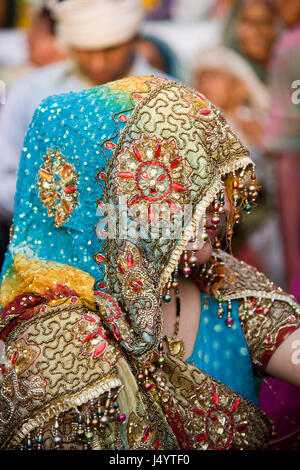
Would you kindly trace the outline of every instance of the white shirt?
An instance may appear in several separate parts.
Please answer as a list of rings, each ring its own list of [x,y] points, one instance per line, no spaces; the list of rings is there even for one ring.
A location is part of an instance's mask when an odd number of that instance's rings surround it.
[[[0,217],[4,218],[8,218],[12,216],[14,209],[14,197],[17,177],[16,173],[18,169],[20,157],[26,132],[36,108],[43,99],[51,95],[86,89],[92,86],[74,72],[74,68],[72,63],[68,61],[64,61],[56,64],[40,68],[35,70],[16,82],[10,89],[7,100],[7,104],[1,106],[0,121]],[[150,75],[157,75],[166,77],[165,74],[155,69],[141,57],[137,56],[131,69],[129,75],[137,76]]]

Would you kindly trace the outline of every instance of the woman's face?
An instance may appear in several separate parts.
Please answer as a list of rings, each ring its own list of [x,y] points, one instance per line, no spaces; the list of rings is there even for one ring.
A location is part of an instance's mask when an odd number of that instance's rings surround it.
[[[231,91],[233,87],[233,79],[230,73],[217,68],[207,67],[200,70],[196,76],[195,84],[195,88],[200,91],[211,101],[218,107],[225,111],[227,110],[230,99]]]
[[[275,0],[275,5],[277,9],[277,11],[279,15],[283,21],[287,26],[293,26],[293,25],[298,23],[300,19],[300,4],[299,0]]]
[[[236,31],[240,48],[245,55],[259,62],[266,63],[270,56],[272,46],[276,36],[275,21],[275,17],[273,11],[267,4],[260,0],[249,0],[242,7],[239,14],[236,27]]]
[[[145,57],[148,62],[155,68],[166,73],[167,73],[167,69],[166,64],[164,58],[158,49],[155,45],[155,44],[148,40],[145,40],[141,39],[137,44],[137,49],[138,53]]]
[[[215,228],[212,222],[213,214],[213,204],[208,207],[206,214],[206,220],[207,224],[206,231],[208,235],[208,239],[204,243],[200,240],[198,245],[199,249],[194,252],[197,259],[196,266],[204,264],[209,260],[212,254],[213,248],[213,243],[217,236],[218,232]],[[224,211],[223,216],[229,216],[231,212],[231,207],[227,192],[224,187]],[[190,253],[195,250],[195,243],[191,240],[186,246],[186,250]],[[182,256],[180,267],[183,266],[183,254]]]

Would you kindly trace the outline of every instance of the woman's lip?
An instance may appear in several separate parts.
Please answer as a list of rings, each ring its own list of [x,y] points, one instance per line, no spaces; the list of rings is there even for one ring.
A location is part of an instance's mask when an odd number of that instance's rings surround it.
[[[207,227],[206,230],[208,234],[209,235],[210,235],[215,238],[216,237],[218,236],[218,230],[216,228],[212,227]]]

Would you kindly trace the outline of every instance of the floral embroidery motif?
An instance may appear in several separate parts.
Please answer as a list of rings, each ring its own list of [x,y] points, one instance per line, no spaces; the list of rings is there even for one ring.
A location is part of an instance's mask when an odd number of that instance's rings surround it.
[[[7,363],[6,361],[7,366],[3,369],[2,367],[2,372],[4,375],[13,368],[14,368],[17,374],[21,374],[31,366],[40,354],[40,349],[37,345],[33,344],[28,344],[24,338],[20,338],[16,343],[12,343],[7,349],[6,351]]]
[[[99,291],[95,291],[96,300],[100,313],[102,317],[108,324],[112,324],[112,331],[118,342],[123,340],[118,324],[122,316],[121,310],[116,299],[111,296],[110,294]]]
[[[33,344],[29,344],[24,338],[20,338],[17,342],[12,343],[6,350],[5,359],[1,369],[2,376],[1,379],[0,396],[6,405],[0,412],[0,423],[3,425],[9,423],[13,415],[20,404],[24,405],[30,398],[37,397],[41,398],[46,392],[47,381],[39,375],[32,374],[24,376],[23,375],[33,364],[37,359],[41,352],[39,346]]]
[[[205,96],[195,90],[193,92],[189,89],[181,89],[183,99],[192,106],[189,114],[192,118],[206,122],[211,121],[215,118],[215,114],[212,108],[210,103],[206,100]]]
[[[145,134],[142,134],[139,140],[124,148],[123,152],[117,157],[117,168],[114,178],[116,180],[119,195],[129,196],[127,203],[129,207],[138,203],[142,204],[147,208],[149,220],[152,220],[154,216],[153,204],[157,202],[161,203],[166,203],[170,209],[172,214],[176,213],[181,205],[185,203],[187,190],[191,184],[189,178],[192,172],[192,170],[188,163],[179,153],[174,139],[169,141]]]
[[[128,441],[132,450],[159,450],[160,448],[161,439],[157,433],[147,421],[145,423],[145,419],[139,419],[135,412],[131,412],[128,420],[127,429]]]
[[[77,191],[77,182],[78,176],[74,170],[74,166],[66,161],[66,159],[62,157],[58,149],[55,153],[51,150],[49,150],[44,157],[44,166],[38,170],[39,177],[38,186],[40,199],[42,203],[48,210],[49,217],[54,217],[54,222],[56,227],[61,227],[69,218],[74,211],[74,207],[78,204]]]
[[[95,315],[91,313],[82,315],[81,319],[77,322],[72,330],[76,338],[82,345],[82,356],[91,356],[95,359],[100,359],[110,364],[114,362],[113,359],[115,355],[115,348],[109,344],[106,333],[102,326],[99,318]]]
[[[230,411],[224,407],[219,405],[219,393],[213,392],[211,398],[215,405],[210,407],[206,412],[201,409],[196,407],[191,410],[194,415],[195,420],[195,415],[202,416],[201,422],[203,422],[203,432],[198,432],[193,438],[195,447],[197,448],[197,444],[201,443],[201,448],[215,449],[224,450],[231,447],[234,431],[243,432],[247,431],[247,421],[243,422],[243,424],[236,425],[234,418],[234,412],[238,407],[240,399],[236,398],[231,405]]]
[[[215,125],[210,125],[212,126],[208,126],[205,130],[205,138],[207,146],[209,147],[212,152],[215,152],[220,144],[224,144],[226,141],[226,133],[225,129],[221,126]]]
[[[123,294],[128,304],[132,306],[135,316],[135,322],[139,328],[153,334],[158,307],[158,303],[153,291],[153,286],[150,281],[150,280],[153,275],[150,270],[147,271],[142,267],[141,256],[137,247],[133,244],[125,240],[124,251],[119,254],[117,267],[118,269],[118,275],[122,289]]]

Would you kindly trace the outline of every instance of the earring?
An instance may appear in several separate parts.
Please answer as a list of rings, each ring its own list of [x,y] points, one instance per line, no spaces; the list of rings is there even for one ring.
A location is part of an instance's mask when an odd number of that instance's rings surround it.
[[[165,295],[163,297],[164,302],[167,303],[171,301],[171,297],[170,290],[172,286],[172,282],[170,279],[167,284],[167,291]]]
[[[203,232],[201,233],[201,237],[203,241],[206,241],[208,239],[208,235],[206,231],[207,223],[206,217],[204,217],[203,222]]]
[[[178,268],[177,266],[175,270],[173,274],[172,272],[172,285],[171,285],[173,289],[177,289],[179,285],[179,279]]]
[[[227,239],[230,240],[231,240],[231,239],[233,235],[232,227],[231,224],[229,224],[227,234]]]
[[[195,266],[197,261],[197,257],[195,255],[195,251],[192,251],[192,253],[188,260],[189,264],[193,267]]]
[[[214,213],[212,218],[211,220],[216,229],[217,227],[217,226],[220,222],[219,212],[220,210],[221,205],[220,202],[220,196],[216,196],[214,203]]]
[[[224,313],[223,303],[223,299],[220,295],[218,298],[218,308],[217,312],[219,317],[222,318]]]
[[[241,198],[241,194],[239,190],[240,188],[243,189],[243,185],[239,184],[239,181],[236,176],[234,172],[233,174],[234,178],[233,183],[233,194],[232,196],[234,204],[234,210],[237,211],[238,209],[239,202]]]
[[[188,263],[189,258],[188,257],[187,250],[185,250],[184,253],[184,257],[183,259],[185,264],[184,265],[183,270],[182,270],[184,275],[186,278],[189,277],[190,273],[191,273],[191,269]]]
[[[170,302],[172,297],[171,296],[171,289],[177,289],[179,285],[179,279],[178,268],[177,266],[175,270],[172,274],[172,275],[171,279],[168,282],[166,288],[167,288],[167,292],[166,293],[163,297],[163,301],[166,303]]]
[[[220,214],[224,212],[225,198],[224,192],[224,188],[223,187],[219,194],[219,200],[220,204],[219,211]]]
[[[231,327],[233,325],[234,321],[232,317],[232,307],[230,299],[228,302],[227,317],[226,321],[225,319],[225,324],[229,327]]]
[[[251,176],[251,180],[252,180],[247,189],[246,187],[244,191],[245,203],[245,209],[247,213],[251,213],[250,212],[252,208],[252,204],[254,204],[258,195],[256,178],[256,174],[253,172]],[[250,197],[250,202],[249,200]]]
[[[251,178],[252,181],[249,187],[249,195],[251,199],[251,203],[253,204],[255,203],[258,196],[258,193],[256,185],[256,177],[255,173],[252,173]]]
[[[195,250],[193,249],[188,261],[191,266],[193,267],[195,266],[197,261],[197,257],[195,255],[195,251],[196,251],[198,247],[197,242],[197,233],[196,233],[193,239],[193,248],[195,248]]]

